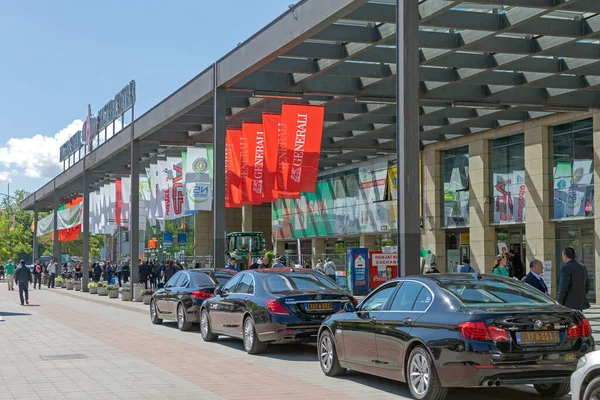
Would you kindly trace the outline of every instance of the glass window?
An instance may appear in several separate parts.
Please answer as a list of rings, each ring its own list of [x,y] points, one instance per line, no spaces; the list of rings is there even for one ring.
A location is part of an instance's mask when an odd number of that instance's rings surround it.
[[[176,274],[172,276],[166,284],[165,287],[177,287],[178,281],[183,278],[182,277],[184,274],[181,272],[177,272]]]
[[[557,126],[552,129],[553,153],[553,197],[554,219],[578,217],[592,217],[594,213],[594,207],[593,130],[593,123],[591,119]]]
[[[235,290],[235,293],[237,293],[254,294],[254,279],[251,274],[247,273],[248,274],[243,274],[243,277],[240,283]]]
[[[177,286],[180,287],[186,288],[189,282],[189,277],[186,273],[182,273],[182,279],[178,280],[177,282]]]
[[[478,281],[451,279],[445,280],[443,279],[438,281],[442,288],[452,293],[468,308],[489,308],[549,306],[555,304],[552,299],[546,296],[539,291],[517,281],[484,280]]]
[[[449,150],[442,152],[442,163],[443,195],[444,215],[443,224],[447,227],[463,227],[469,225],[469,161],[468,146]]]
[[[422,284],[416,282],[412,282],[404,282],[398,291],[391,305],[390,310],[395,311],[411,311],[416,300],[420,292],[423,288]]]
[[[412,312],[413,311],[418,311],[422,312],[426,310],[428,308],[432,301],[432,294],[427,288],[423,287],[418,296],[413,306]]]
[[[390,297],[393,293],[397,285],[398,284],[394,283],[385,286],[379,289],[364,302],[360,307],[360,311],[379,311],[383,310],[388,302]]]
[[[524,151],[524,134],[520,134],[493,140],[491,146],[491,156],[492,190],[494,198],[493,215],[493,219],[494,223],[523,222],[525,219],[525,197],[526,193],[525,178]]]
[[[272,293],[293,290],[312,290],[335,289],[340,289],[337,285],[327,278],[319,274],[303,274],[299,273],[277,274],[270,273],[264,275],[264,282],[268,291]]]
[[[193,272],[195,273],[191,273],[193,287],[209,286],[214,285],[213,281],[211,279],[206,273],[198,272]]]
[[[224,285],[228,283],[234,275],[232,274],[217,274],[213,277],[215,278],[219,285]]]
[[[233,277],[223,288],[223,292],[224,294],[228,294],[232,293],[234,288],[239,282],[244,274],[240,274]]]

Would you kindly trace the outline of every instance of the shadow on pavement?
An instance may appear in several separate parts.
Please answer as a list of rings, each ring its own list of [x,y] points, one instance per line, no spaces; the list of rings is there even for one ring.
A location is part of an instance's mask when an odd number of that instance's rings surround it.
[[[318,361],[315,347],[310,345],[302,344],[283,344],[277,345],[269,345],[265,353],[256,356],[288,361],[301,362],[314,362]],[[215,343],[229,347],[229,348],[245,352],[242,340],[241,339],[229,338],[221,336]]]
[[[0,316],[5,317],[22,316],[27,316],[32,315],[28,313],[24,313],[6,312],[0,311]]]

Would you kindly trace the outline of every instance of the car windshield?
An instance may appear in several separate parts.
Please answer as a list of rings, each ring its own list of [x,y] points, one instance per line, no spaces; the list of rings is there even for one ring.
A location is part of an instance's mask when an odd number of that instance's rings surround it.
[[[510,282],[495,280],[489,280],[483,279],[479,281],[467,280],[440,280],[439,285],[454,295],[462,302],[465,307],[472,308],[492,308],[533,306],[536,307],[554,305],[552,299],[520,282]]]
[[[293,290],[312,290],[335,289],[341,289],[328,278],[314,274],[299,273],[279,274],[268,273],[264,275],[264,280],[267,290],[272,293]]]

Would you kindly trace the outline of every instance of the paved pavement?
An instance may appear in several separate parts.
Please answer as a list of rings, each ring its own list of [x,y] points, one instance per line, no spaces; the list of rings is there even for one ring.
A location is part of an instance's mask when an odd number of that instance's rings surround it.
[[[411,399],[405,385],[388,380],[355,373],[339,378],[327,378],[320,369],[314,346],[272,346],[268,353],[261,356],[246,355],[240,341],[223,338],[214,343],[204,343],[198,331],[179,332],[174,324],[151,325],[147,306],[63,289],[31,290],[30,306],[19,306],[18,290],[8,292],[5,283],[0,283],[0,361],[0,399],[162,399],[166,397],[180,399],[305,399],[309,397],[343,399]],[[514,388],[456,390],[451,392],[448,400],[490,400],[494,399],[531,400],[534,389],[526,386]],[[597,326],[595,332],[600,340],[600,309],[593,309],[589,314]]]

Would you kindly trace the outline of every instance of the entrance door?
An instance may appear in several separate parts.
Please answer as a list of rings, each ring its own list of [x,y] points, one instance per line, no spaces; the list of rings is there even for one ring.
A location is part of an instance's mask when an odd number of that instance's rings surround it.
[[[591,303],[595,303],[596,299],[595,284],[595,261],[594,226],[592,221],[586,221],[578,226],[562,226],[557,229],[556,252],[557,268],[553,269],[556,273],[556,277],[553,277],[553,283],[558,286],[558,278],[560,273],[560,269],[562,265],[562,250],[566,247],[574,247],[576,255],[576,260],[587,268],[588,274],[590,281],[590,291],[588,294],[588,299]]]

